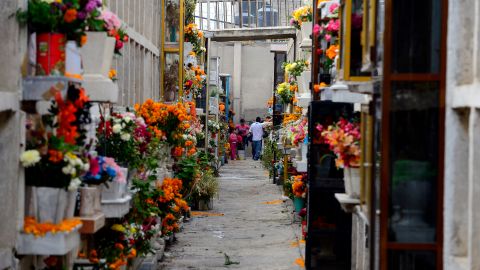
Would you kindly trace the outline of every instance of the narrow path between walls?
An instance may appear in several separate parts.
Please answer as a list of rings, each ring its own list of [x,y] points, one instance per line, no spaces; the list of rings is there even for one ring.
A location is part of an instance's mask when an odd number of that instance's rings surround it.
[[[190,221],[184,224],[184,230],[176,235],[177,241],[167,249],[164,260],[158,267],[162,270],[205,269],[264,269],[268,270],[303,269],[304,251],[305,244],[301,239],[300,224],[293,222],[291,201],[282,201],[281,189],[272,183],[259,161],[245,160],[243,161],[231,161],[221,169],[219,198],[214,200],[213,209],[207,212],[193,212]],[[225,254],[230,258],[230,265],[227,261]]]

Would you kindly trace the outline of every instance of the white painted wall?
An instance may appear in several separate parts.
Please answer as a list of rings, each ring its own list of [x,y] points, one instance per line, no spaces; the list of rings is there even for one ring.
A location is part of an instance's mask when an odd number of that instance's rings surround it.
[[[238,122],[240,118],[245,118],[247,121],[254,120],[256,116],[264,117],[268,110],[266,106],[268,99],[272,96],[274,71],[274,55],[270,51],[270,42],[250,42],[246,43],[238,42],[227,42],[223,43],[213,42],[210,48],[210,57],[220,56],[220,73],[232,74],[232,86],[231,91],[233,99],[235,114],[234,121]]]

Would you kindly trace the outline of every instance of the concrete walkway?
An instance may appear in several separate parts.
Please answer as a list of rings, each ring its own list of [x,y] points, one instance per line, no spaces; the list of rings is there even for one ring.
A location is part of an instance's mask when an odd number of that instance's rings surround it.
[[[166,252],[166,256],[159,269],[169,270],[200,269],[258,269],[267,270],[302,269],[304,244],[301,238],[299,223],[292,222],[292,209],[290,200],[283,203],[280,188],[272,184],[268,178],[268,174],[258,161],[247,160],[243,161],[232,161],[221,169],[219,198],[214,201],[214,209],[207,212],[197,212],[185,226],[183,231],[177,234],[177,241]],[[228,255],[232,264],[227,265],[224,253]]]

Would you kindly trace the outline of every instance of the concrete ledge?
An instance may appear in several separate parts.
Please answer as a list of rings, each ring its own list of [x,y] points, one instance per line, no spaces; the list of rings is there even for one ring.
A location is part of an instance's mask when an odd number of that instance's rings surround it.
[[[80,233],[85,234],[93,234],[95,233],[102,228],[105,224],[105,214],[103,213],[98,213],[94,216],[90,217],[78,217],[82,222],[83,225],[81,229],[80,228]]]
[[[0,112],[11,110],[12,111],[17,111],[19,108],[19,98],[16,92],[1,92],[0,90]]]
[[[293,27],[260,27],[258,28],[236,28],[217,30],[213,30],[209,31],[212,41],[245,41],[258,40],[277,39],[281,39],[296,38],[296,29]]]
[[[28,234],[20,233],[18,239],[17,246],[17,250],[18,254],[25,255],[65,255],[76,247],[79,246],[80,242],[79,226],[78,228],[69,233],[58,233],[54,234],[48,233],[43,237],[37,237],[32,234]]]
[[[132,198],[129,194],[125,197],[117,200],[102,200],[101,204],[102,210],[102,211],[105,215],[106,218],[120,218],[124,216],[129,212],[130,208],[130,202]]]
[[[356,206],[360,204],[360,200],[358,199],[351,198],[349,195],[342,193],[336,193],[334,196],[340,204],[343,210],[348,213],[352,213],[354,211],[355,207]]]

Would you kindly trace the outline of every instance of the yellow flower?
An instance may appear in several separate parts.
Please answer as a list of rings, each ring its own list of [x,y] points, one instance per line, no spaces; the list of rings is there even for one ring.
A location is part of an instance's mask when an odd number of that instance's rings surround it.
[[[120,232],[125,232],[126,230],[124,226],[120,224],[115,224],[110,228],[113,230]]]

